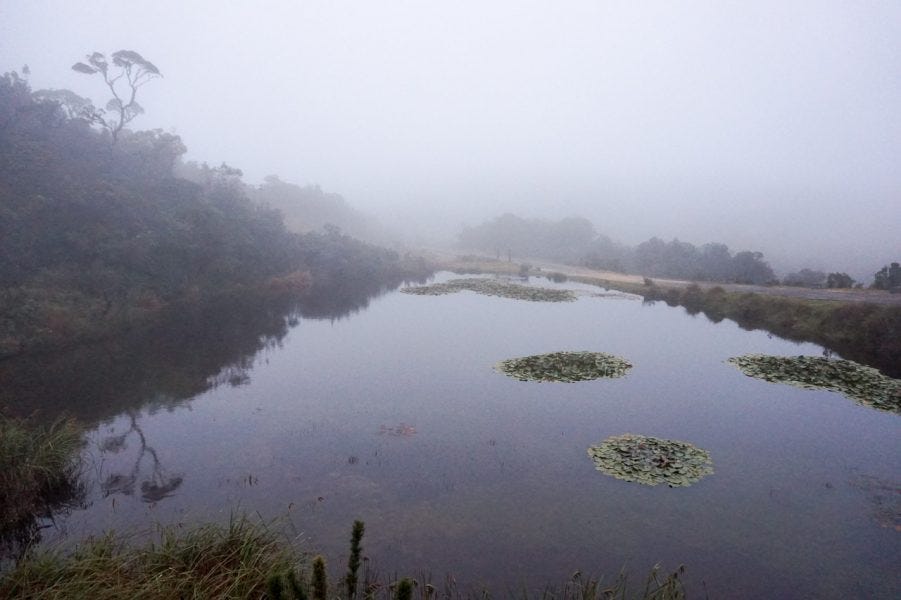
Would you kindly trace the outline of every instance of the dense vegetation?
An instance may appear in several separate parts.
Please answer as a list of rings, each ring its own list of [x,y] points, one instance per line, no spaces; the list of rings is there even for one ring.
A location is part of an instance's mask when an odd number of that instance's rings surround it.
[[[179,137],[162,131],[119,131],[113,145],[109,130],[92,128],[91,122],[62,101],[60,92],[33,94],[25,79],[12,72],[0,78],[0,307],[0,357],[102,335],[148,319],[169,306],[203,300],[214,295],[264,286],[279,292],[295,292],[352,276],[379,286],[387,279],[399,279],[411,271],[397,253],[355,241],[334,228],[327,232],[298,235],[285,229],[280,212],[257,204],[249,199],[237,168],[196,166],[194,181],[178,176],[176,169],[186,148]],[[424,271],[421,262],[411,269]]]
[[[804,268],[799,271],[787,274],[781,281],[782,285],[796,287],[845,289],[855,287],[859,288],[863,287],[862,283],[857,283],[849,274],[842,272],[832,272],[827,275],[825,272]]]
[[[556,222],[538,219],[527,220],[511,214],[506,214],[476,227],[466,228],[459,234],[459,246],[463,248],[493,253],[497,257],[508,256],[543,258],[608,270],[637,273],[649,276],[709,281],[760,284],[770,283],[777,279],[760,252],[742,251],[733,254],[725,244],[711,243],[699,247],[677,240],[665,242],[657,238],[650,239],[633,248],[615,243],[605,236],[598,234],[589,220],[576,217],[564,219]]]

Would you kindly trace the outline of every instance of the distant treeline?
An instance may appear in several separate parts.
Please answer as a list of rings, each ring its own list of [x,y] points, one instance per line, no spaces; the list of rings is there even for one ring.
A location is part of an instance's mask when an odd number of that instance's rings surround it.
[[[773,283],[776,279],[774,272],[764,260],[761,252],[741,251],[733,254],[725,244],[709,243],[699,247],[677,240],[665,242],[655,237],[634,247],[615,243],[607,236],[598,234],[590,221],[579,216],[556,221],[537,219],[524,219],[512,214],[505,214],[478,226],[465,228],[459,235],[459,247],[493,253],[499,256],[510,256],[542,258],[587,266],[593,268],[661,277],[696,280],[757,284]]]
[[[776,276],[761,252],[744,250],[733,253],[725,244],[715,242],[697,246],[677,239],[667,242],[655,237],[633,247],[617,243],[605,235],[597,233],[592,223],[585,218],[573,217],[560,220],[526,219],[508,213],[474,227],[465,227],[457,238],[460,249],[480,251],[493,254],[498,258],[518,259],[541,258],[603,270],[685,280],[751,284],[778,284],[808,287],[848,288],[863,286],[846,273],[838,272],[829,273],[807,269],[788,274],[781,282]],[[876,271],[872,288],[892,290],[901,288],[901,268],[897,262]]]
[[[355,241],[335,228],[298,235],[286,229],[280,212],[251,201],[238,169],[179,164],[186,147],[178,136],[160,131],[122,131],[113,145],[108,131],[99,130],[47,94],[33,94],[26,79],[12,72],[0,79],[0,357],[104,334],[121,326],[136,323],[178,302],[198,302],[213,295],[252,288],[294,293],[322,282],[348,277],[377,284],[425,269],[424,264],[405,261],[396,252]]]

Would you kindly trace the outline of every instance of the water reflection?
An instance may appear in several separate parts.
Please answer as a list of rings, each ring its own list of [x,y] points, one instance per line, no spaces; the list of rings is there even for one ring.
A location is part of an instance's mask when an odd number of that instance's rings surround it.
[[[279,346],[290,328],[298,324],[299,318],[336,320],[350,316],[367,307],[372,298],[394,289],[403,282],[399,280],[388,285],[342,281],[329,288],[314,288],[301,299],[252,295],[223,298],[197,306],[182,307],[154,326],[109,340],[59,353],[21,357],[0,362],[0,404],[19,417],[37,414],[40,419],[51,419],[60,414],[67,414],[86,424],[104,421],[126,411],[173,409],[187,400],[221,385],[240,386],[250,383],[249,373],[259,353]]]
[[[221,386],[242,387],[250,383],[250,373],[261,351],[279,347],[290,329],[303,319],[344,319],[368,307],[370,300],[406,282],[399,280],[387,285],[343,281],[328,288],[314,288],[301,298],[248,295],[224,298],[198,306],[181,307],[153,326],[112,339],[62,352],[16,358],[0,362],[0,406],[14,416],[51,420],[62,414],[73,416],[86,427],[124,415],[125,424],[113,424],[97,444],[96,465],[99,471],[96,482],[89,487],[81,477],[54,491],[36,515],[0,533],[0,562],[18,558],[29,548],[41,542],[41,531],[57,528],[57,520],[98,500],[118,496],[136,496],[151,506],[174,495],[184,483],[184,474],[167,469],[140,423],[142,413],[149,417],[161,410],[170,411],[198,395]]]
[[[155,449],[149,445],[142,429],[138,424],[135,412],[128,411],[129,428],[125,432],[103,438],[99,446],[101,455],[118,454],[126,450],[130,439],[137,439],[139,446],[128,473],[112,472],[100,483],[104,498],[114,494],[133,495],[145,457],[149,457],[151,461],[151,473],[140,484],[142,502],[155,503],[172,495],[183,482],[183,475],[167,476]]]
[[[337,323],[306,321],[289,334],[293,318],[341,318],[311,305],[227,313],[205,328],[185,317],[168,346],[149,337],[137,341],[154,352],[132,350],[138,377],[108,382],[83,360],[84,376],[110,390],[94,414],[122,415],[95,429],[92,448],[100,464],[88,509],[76,513],[63,524],[71,543],[110,528],[128,532],[150,522],[193,523],[225,519],[236,506],[272,519],[286,517],[312,549],[334,557],[346,551],[346,527],[358,518],[367,522],[368,550],[384,570],[421,569],[442,575],[448,571],[499,590],[545,584],[574,569],[613,574],[624,564],[640,574],[657,562],[688,565],[695,590],[708,589],[711,597],[822,597],[897,597],[898,536],[885,516],[893,513],[899,437],[896,416],[865,409],[834,393],[779,386],[749,378],[724,362],[740,354],[819,354],[823,348],[794,344],[667,308],[581,296],[569,304],[530,303],[463,293],[450,298],[388,294],[356,318]],[[684,490],[649,488],[597,473],[585,449],[624,431],[689,441],[710,451],[717,473]],[[627,377],[567,384],[517,382],[490,369],[499,359],[569,348],[608,351],[631,358],[635,366]],[[175,413],[158,409],[179,405],[178,393],[220,386]],[[157,504],[142,497],[144,481],[166,497]],[[89,386],[69,375],[74,395]],[[869,474],[856,488],[849,481],[850,473]]]

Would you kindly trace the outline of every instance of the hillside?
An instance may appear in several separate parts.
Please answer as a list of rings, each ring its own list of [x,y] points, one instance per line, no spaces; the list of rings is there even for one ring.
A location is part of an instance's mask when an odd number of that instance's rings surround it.
[[[376,285],[405,276],[408,267],[395,252],[362,243],[336,231],[295,234],[286,228],[280,212],[251,201],[237,169],[201,167],[202,179],[193,182],[177,175],[176,167],[186,148],[180,137],[161,131],[122,131],[114,142],[58,102],[33,94],[26,80],[14,73],[0,77],[0,313],[0,357],[71,343],[134,325],[183,302],[199,302],[216,295],[247,290],[293,292],[349,277]]]

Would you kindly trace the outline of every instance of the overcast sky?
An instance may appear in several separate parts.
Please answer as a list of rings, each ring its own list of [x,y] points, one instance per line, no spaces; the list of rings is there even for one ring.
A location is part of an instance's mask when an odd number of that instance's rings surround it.
[[[137,50],[165,74],[142,89],[139,99],[147,111],[133,126],[172,130],[183,136],[191,159],[238,166],[252,183],[271,173],[343,194],[354,206],[383,215],[414,212],[454,230],[463,221],[474,224],[508,209],[528,217],[586,216],[612,238],[633,244],[654,235],[694,242],[723,241],[735,249],[760,249],[779,266],[810,266],[868,273],[901,256],[901,1],[662,1],[340,1],[0,0],[0,71],[30,67],[32,88],[70,88],[102,105],[107,100],[99,80],[69,70],[90,51]]]

